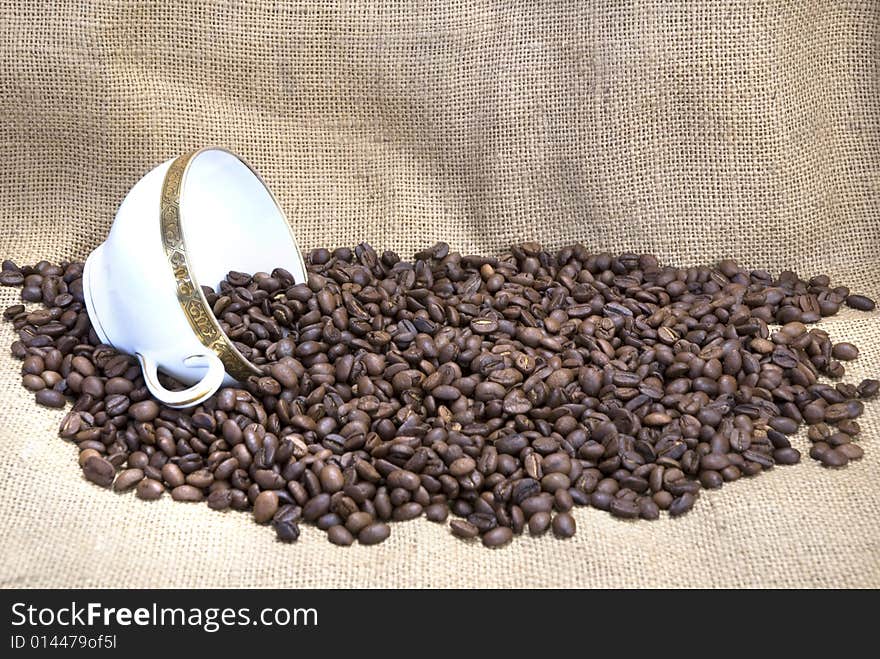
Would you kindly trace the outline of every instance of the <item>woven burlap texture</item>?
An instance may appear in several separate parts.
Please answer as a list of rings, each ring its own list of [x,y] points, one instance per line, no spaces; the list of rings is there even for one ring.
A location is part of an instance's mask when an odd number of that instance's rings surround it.
[[[553,246],[581,240],[592,249],[654,251],[666,262],[689,266],[733,255],[748,266],[822,273],[869,295],[880,295],[880,74],[877,57],[880,11],[876,2],[695,1],[481,2],[178,2],[24,3],[0,1],[0,256],[22,261],[83,257],[102,240],[127,189],[153,165],[193,147],[219,143],[244,155],[270,181],[304,248],[354,244],[364,239],[405,256],[440,238],[462,251],[497,253],[513,242],[531,239]],[[241,513],[213,513],[206,506],[144,501],[100,489],[81,478],[74,447],[55,436],[63,412],[38,408],[19,382],[20,363],[0,349],[0,585],[7,587],[248,587],[847,586],[880,587],[880,403],[870,404],[862,421],[865,458],[843,470],[826,470],[811,460],[703,494],[692,514],[651,523],[618,521],[597,510],[578,510],[579,533],[569,541],[523,538],[494,552],[451,538],[446,528],[423,520],[394,525],[391,540],[378,547],[337,548],[309,525],[296,545],[284,545]],[[851,312],[821,323],[836,340],[853,340],[863,349],[846,380],[880,374],[880,315]],[[2,324],[0,347],[14,340],[10,325]],[[3,289],[0,304],[15,303],[15,290]]]

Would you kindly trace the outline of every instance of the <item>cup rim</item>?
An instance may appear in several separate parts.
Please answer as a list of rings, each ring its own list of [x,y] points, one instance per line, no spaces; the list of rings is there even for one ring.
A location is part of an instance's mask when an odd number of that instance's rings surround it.
[[[208,151],[221,151],[233,156],[253,174],[266,191],[286,226],[299,259],[302,272],[306,272],[300,249],[286,216],[276,198],[263,178],[244,158],[224,147],[210,146],[190,151],[177,157],[166,172],[162,185],[160,201],[160,225],[163,248],[175,281],[178,303],[199,341],[218,356],[229,374],[237,380],[242,381],[253,375],[262,375],[263,371],[240,352],[221,328],[193,272],[188,256],[180,206],[180,201],[188,170],[197,156]]]

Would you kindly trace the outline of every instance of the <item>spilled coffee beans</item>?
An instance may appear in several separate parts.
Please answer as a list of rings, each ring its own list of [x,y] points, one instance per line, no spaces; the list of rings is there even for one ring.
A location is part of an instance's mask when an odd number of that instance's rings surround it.
[[[810,456],[831,468],[860,458],[858,416],[880,389],[879,381],[827,384],[844,376],[843,362],[859,358],[856,345],[834,342],[816,323],[845,306],[871,312],[875,302],[819,275],[804,281],[790,271],[776,276],[725,260],[715,267],[672,268],[645,254],[591,254],[580,244],[550,253],[534,243],[519,244],[500,257],[462,256],[440,242],[408,262],[369,247],[312,250],[308,258],[309,282],[297,284],[286,270],[252,274],[233,272],[204,295],[227,336],[263,372],[187,411],[166,408],[150,397],[136,361],[98,342],[83,305],[82,263],[2,264],[0,284],[22,287],[22,301],[3,313],[19,333],[11,352],[22,361],[22,384],[46,407],[73,406],[60,425],[60,435],[79,444],[82,472],[91,482],[152,501],[168,493],[179,502],[205,501],[212,510],[247,510],[286,543],[298,540],[301,522],[314,523],[337,546],[378,544],[390,537],[393,523],[421,517],[448,525],[453,535],[499,548],[523,532],[567,538],[577,532],[572,507],[590,505],[625,520],[684,515],[696,504],[700,491],[801,460],[787,438],[809,423]]]

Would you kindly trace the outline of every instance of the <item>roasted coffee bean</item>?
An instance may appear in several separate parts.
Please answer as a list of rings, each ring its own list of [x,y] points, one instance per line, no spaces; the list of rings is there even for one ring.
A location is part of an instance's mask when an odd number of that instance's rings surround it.
[[[800,462],[800,452],[796,449],[788,447],[789,448],[782,448],[776,449],[773,453],[773,458],[777,464],[790,465]]]
[[[614,498],[610,504],[610,513],[616,517],[628,519],[633,519],[638,517],[640,513],[640,508],[636,501],[619,498]]]
[[[259,492],[254,502],[253,515],[256,522],[261,524],[270,521],[278,510],[279,502],[278,494],[272,490]]]
[[[106,381],[104,386],[106,394],[118,394],[127,395],[134,389],[134,385],[131,381],[121,377],[113,377]]]
[[[119,473],[116,479],[113,483],[113,489],[117,492],[124,492],[133,489],[144,477],[143,469],[133,468],[123,470]]]
[[[346,520],[344,525],[351,533],[356,535],[364,528],[374,521],[374,517],[370,513],[363,511],[357,511],[359,512],[352,513]]]
[[[445,522],[448,517],[449,511],[448,505],[445,503],[436,503],[430,505],[425,508],[425,514],[427,519],[431,521],[441,523]]]
[[[21,272],[13,271],[4,271],[0,273],[0,285],[9,286],[19,286],[23,284],[25,280],[24,276]]]
[[[17,316],[25,311],[25,306],[21,304],[17,304],[6,308],[3,313],[3,318],[6,320],[12,320]]]
[[[590,501],[591,506],[599,510],[610,511],[611,503],[614,497],[610,492],[597,490],[591,494]]]
[[[232,491],[228,489],[219,489],[211,492],[207,498],[207,503],[208,507],[214,510],[225,510],[231,506],[232,500]]]
[[[828,451],[832,449],[831,445],[823,441],[816,441],[811,447],[809,453],[810,457],[816,460],[821,460],[822,455]]]
[[[84,377],[88,377],[94,375],[96,371],[95,365],[86,357],[82,355],[78,355],[73,357],[71,362],[71,366]]]
[[[528,523],[529,533],[533,536],[543,535],[548,529],[551,523],[551,516],[549,512],[545,512],[541,511],[534,514],[529,518]]]
[[[331,464],[325,466],[320,472],[319,477],[322,489],[326,492],[333,493],[340,491],[344,484],[342,472],[336,465]]]
[[[420,484],[420,480],[417,474],[404,470],[395,470],[388,474],[386,479],[389,487],[394,488],[398,487],[406,490],[413,491],[417,489]]]
[[[73,409],[63,419],[57,433],[66,439],[70,439],[77,436],[87,423],[82,414]]]
[[[834,344],[832,351],[832,357],[842,361],[848,361],[857,359],[859,352],[858,348],[851,343],[845,342]]]
[[[552,494],[553,493],[560,489],[566,489],[571,485],[569,477],[565,474],[557,472],[545,475],[541,480],[541,486],[543,490]]]
[[[452,462],[452,463],[449,467],[449,473],[454,476],[459,478],[470,474],[476,467],[476,462],[468,456],[464,456]]]
[[[830,405],[825,409],[824,420],[828,423],[835,423],[850,418],[850,411],[845,403],[836,403],[831,405]]]
[[[23,361],[21,370],[22,374],[40,375],[46,370],[44,359],[38,355],[28,355]]]
[[[31,391],[39,391],[47,387],[47,383],[39,375],[29,374],[25,374],[22,378],[22,383],[25,388]]]
[[[396,521],[404,521],[414,519],[422,515],[423,508],[418,502],[410,501],[394,509],[392,515],[392,519]]]
[[[490,318],[476,318],[470,321],[470,327],[475,334],[482,335],[490,334],[498,330],[499,326],[497,320]]]
[[[707,470],[700,473],[699,479],[702,486],[708,489],[717,489],[723,485],[724,479],[718,471]]]
[[[198,488],[202,489],[207,488],[212,484],[214,477],[210,470],[206,469],[199,469],[186,476],[185,482]]]
[[[526,501],[537,497],[541,490],[541,484],[532,478],[524,478],[517,481],[511,488],[511,497],[513,502],[519,505],[526,506]],[[552,499],[541,499],[547,501],[548,511],[551,504],[552,506]],[[528,506],[537,505],[538,501],[534,501]]]
[[[146,400],[131,405],[128,409],[129,414],[136,420],[142,422],[151,421],[159,415],[160,410],[158,405],[153,400]]]
[[[461,538],[468,539],[476,537],[479,533],[479,529],[473,524],[464,520],[453,519],[450,523],[450,527],[453,534]]]
[[[171,463],[166,463],[161,469],[162,477],[167,485],[171,488],[175,488],[183,485],[186,481],[186,476],[177,464]]]
[[[559,538],[569,538],[575,535],[576,531],[576,523],[574,518],[568,511],[556,514],[552,521],[552,529],[555,536]]]
[[[846,453],[839,448],[829,448],[830,449],[821,452],[818,459],[822,462],[823,465],[830,467],[840,467],[846,465],[849,460]]]
[[[794,434],[797,430],[799,424],[795,420],[785,417],[775,417],[770,420],[768,425],[775,430],[781,433],[788,435]]]
[[[127,463],[129,468],[136,468],[143,469],[149,465],[149,457],[144,451],[135,451],[129,455]]]
[[[659,519],[660,513],[659,505],[652,499],[644,496],[639,502],[639,515],[642,519],[651,521]]]
[[[837,446],[836,450],[841,453],[849,460],[856,460],[862,458],[864,454],[863,450],[859,445],[852,443]]]
[[[298,525],[295,521],[289,520],[273,520],[272,525],[277,537],[280,541],[289,543],[298,541],[300,534],[300,530]]]
[[[757,463],[764,468],[771,468],[774,463],[772,458],[768,455],[762,452],[750,449],[750,450],[743,452],[742,456],[745,460]],[[731,464],[735,469],[737,467]],[[725,472],[722,469],[722,474]],[[674,491],[673,494],[677,494]]]
[[[106,450],[103,444],[98,443],[100,451],[95,448],[89,447],[83,447],[80,444],[80,453],[78,459],[78,463],[80,467],[83,467],[88,459],[92,457],[102,457],[102,453]]]
[[[104,404],[106,413],[111,416],[120,416],[126,413],[130,406],[130,399],[124,395],[111,395],[106,397]]]
[[[350,531],[343,526],[339,525],[331,526],[327,531],[328,540],[333,544],[340,546],[349,546],[353,544],[355,540],[355,538]]]
[[[719,471],[731,464],[726,454],[711,453],[706,455],[701,458],[700,465],[703,469]]]
[[[90,481],[102,487],[110,487],[113,482],[116,475],[116,471],[113,465],[103,457],[93,456],[86,460],[82,466],[84,476]]]
[[[171,489],[171,496],[175,501],[194,502],[202,501],[204,499],[204,495],[201,490],[190,485],[181,485]]]
[[[160,498],[164,492],[165,488],[162,483],[157,480],[150,478],[145,478],[138,483],[136,490],[136,495],[143,500],[155,500]]]
[[[66,402],[65,396],[59,391],[52,389],[41,389],[36,392],[35,397],[37,403],[46,407],[55,408],[61,408],[65,406]]]
[[[372,545],[380,543],[387,539],[390,535],[391,529],[386,523],[376,522],[364,527],[358,534],[357,538],[359,543],[363,545]]]
[[[74,389],[76,388],[71,377],[66,380],[58,373],[54,371],[44,371],[42,375],[40,376],[47,387],[56,388],[63,387],[75,393]],[[82,391],[80,386],[81,392],[79,393],[89,393],[93,399],[97,397],[93,393]],[[99,396],[96,398],[100,398],[104,396]]]
[[[669,507],[669,513],[673,516],[679,516],[688,512],[692,509],[695,502],[695,495],[689,492],[686,492],[673,500]]]
[[[498,520],[495,514],[488,512],[475,512],[467,516],[467,521],[477,528],[479,532],[484,533],[498,526]]]
[[[867,297],[859,295],[850,295],[846,297],[845,301],[848,306],[855,309],[865,311],[872,311],[876,306],[874,301]]]
[[[850,436],[844,433],[836,432],[826,438],[825,440],[830,446],[835,447],[850,443],[852,441]]]
[[[560,512],[567,512],[572,509],[574,505],[574,501],[568,489],[557,489],[554,494],[554,508]]]
[[[314,521],[329,511],[330,503],[330,495],[326,493],[321,493],[308,500],[303,507],[303,518],[307,521]]]
[[[864,399],[872,398],[880,392],[880,380],[872,379],[865,379],[858,385],[857,390],[859,396]]]
[[[494,548],[503,546],[509,543],[513,538],[513,532],[511,528],[502,526],[498,526],[485,533],[482,537],[482,542],[484,546]]]
[[[95,376],[89,376],[84,378],[80,386],[81,393],[91,395],[94,400],[99,400],[104,398],[105,388],[101,379]]]

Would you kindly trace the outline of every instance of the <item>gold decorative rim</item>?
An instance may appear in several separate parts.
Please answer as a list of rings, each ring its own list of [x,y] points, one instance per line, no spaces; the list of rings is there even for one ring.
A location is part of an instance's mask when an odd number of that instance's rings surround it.
[[[252,375],[261,375],[262,371],[248,360],[234,345],[221,328],[198,283],[193,277],[185,243],[180,207],[180,199],[188,168],[194,158],[201,153],[212,150],[223,151],[233,156],[247,167],[265,184],[249,164],[232,152],[219,147],[206,147],[181,155],[173,161],[163,181],[160,205],[160,216],[162,243],[175,281],[178,301],[190,325],[202,344],[214,352],[222,362],[228,374],[241,381]],[[277,202],[267,189],[277,207]],[[284,218],[284,213],[278,208]]]

